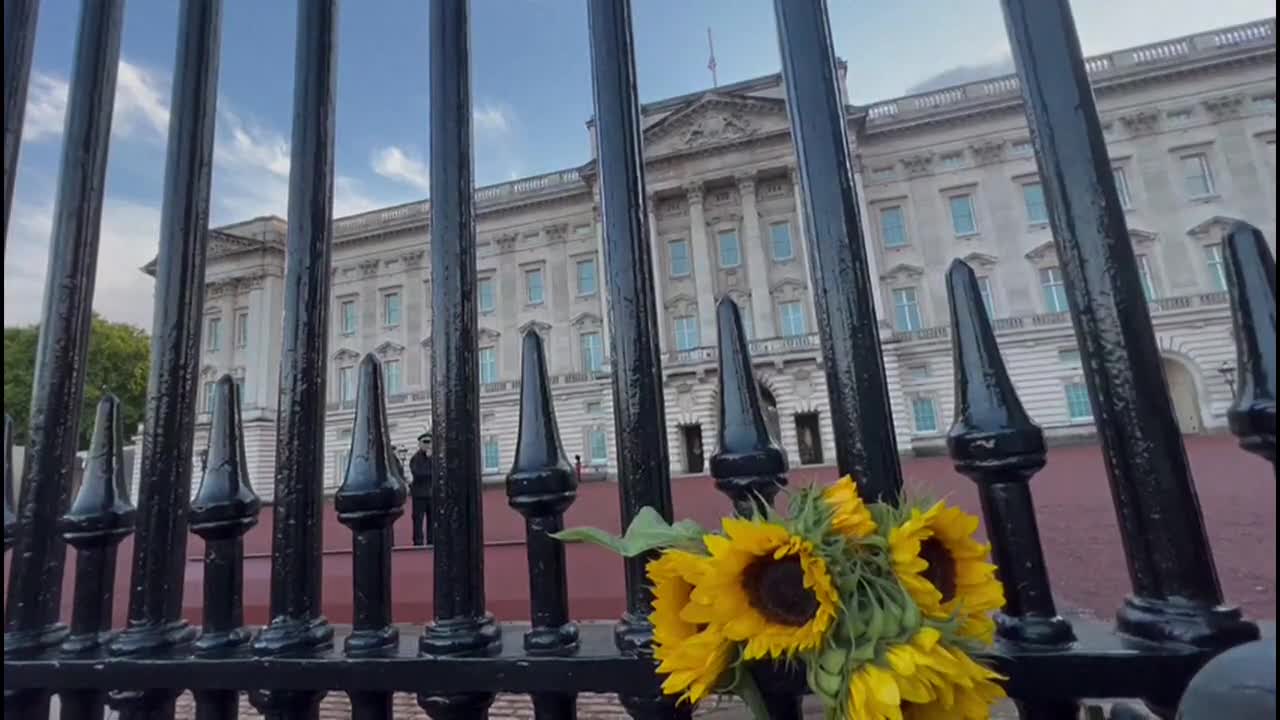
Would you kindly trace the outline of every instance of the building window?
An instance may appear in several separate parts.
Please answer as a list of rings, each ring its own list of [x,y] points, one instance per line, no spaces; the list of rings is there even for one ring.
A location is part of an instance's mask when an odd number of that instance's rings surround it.
[[[341,333],[348,336],[356,334],[357,326],[357,306],[355,300],[343,300],[340,305],[340,323]]]
[[[789,222],[779,222],[770,225],[770,234],[773,259],[777,261],[785,261],[794,257],[794,250]]]
[[[674,337],[677,351],[693,350],[699,346],[699,336],[696,316],[680,316],[675,318],[674,327]]]
[[[733,230],[718,232],[719,262],[720,268],[731,268],[738,267],[741,263],[741,250],[737,232]]]
[[[606,433],[602,429],[595,428],[589,431],[589,453],[591,465],[600,465],[607,464],[608,460],[608,445]]]
[[[900,206],[884,207],[880,211],[880,223],[883,245],[887,248],[903,247],[908,244],[908,241],[903,210]]]
[[[905,332],[921,329],[922,323],[918,300],[917,289],[913,287],[893,289],[892,294],[894,309],[896,330]]]
[[[1086,384],[1078,382],[1066,383],[1064,388],[1069,419],[1073,421],[1091,420],[1093,416]]]
[[[938,429],[937,415],[934,400],[928,397],[917,397],[912,400],[912,409],[916,433],[936,433]]]
[[[544,300],[544,282],[543,273],[540,268],[525,270],[526,299],[527,303],[531,305],[543,304]]]
[[[989,319],[994,319],[995,315],[994,298],[990,277],[986,276],[979,276],[977,279],[983,304]]]
[[[1058,360],[1062,363],[1072,365],[1080,365],[1081,361],[1080,352],[1076,349],[1066,349],[1058,351]]]
[[[499,443],[496,437],[490,436],[485,439],[483,446],[483,472],[492,473],[500,471],[500,462],[501,460]]]
[[[1156,299],[1156,294],[1153,276],[1148,256],[1144,254],[1137,254],[1136,259],[1145,298],[1149,301]]]
[[[1221,242],[1203,247],[1212,290],[1224,292],[1227,288],[1223,255],[1223,246]]]
[[[941,165],[944,170],[952,170],[962,168],[966,166],[964,152],[952,152],[941,155]]]
[[[802,303],[798,301],[790,301],[779,304],[779,312],[782,335],[787,337],[803,335],[807,333],[805,317]]]
[[[335,453],[335,484],[341,484],[343,480],[349,464],[350,450],[350,438],[339,437],[337,443],[342,449]]]
[[[213,411],[215,384],[214,382],[204,382],[204,412],[209,413]]]
[[[1203,198],[1214,194],[1214,184],[1207,157],[1203,152],[1184,156],[1181,159],[1184,181],[1184,187],[1189,198]]]
[[[1115,167],[1112,171],[1118,195],[1122,208],[1129,209],[1132,207],[1132,197],[1126,174],[1124,169],[1120,167]]]
[[[594,295],[597,291],[597,268],[595,258],[589,258],[577,261],[576,266],[577,288],[577,294],[580,296],[589,296]]]
[[[960,236],[972,235],[977,233],[976,214],[972,195],[964,194],[950,197],[949,202],[951,219],[955,235]]]
[[[247,311],[242,311],[237,313],[236,318],[235,335],[237,348],[246,348],[248,343],[249,330],[248,329],[248,321],[249,317]]]
[[[1023,193],[1028,222],[1032,224],[1041,224],[1049,222],[1042,184],[1038,183],[1023,184]]]
[[[1012,157],[1019,158],[1031,157],[1033,154],[1033,147],[1030,140],[1013,141],[1010,145],[1010,153]]]
[[[744,303],[738,303],[739,316],[741,320],[745,337],[749,340],[755,339],[753,321],[749,304]]]
[[[589,416],[596,416],[603,413],[603,404],[599,401],[588,401],[585,406],[585,413]]]
[[[685,240],[674,240],[669,243],[670,276],[675,277],[684,277],[689,275],[691,271],[691,262],[688,242]]]
[[[1047,312],[1055,313],[1067,312],[1069,308],[1065,289],[1060,268],[1056,267],[1040,269],[1039,274]]]
[[[210,317],[207,321],[207,349],[211,352],[215,352],[221,350],[221,321],[220,317]]]
[[[343,403],[352,402],[355,398],[356,391],[355,384],[355,369],[352,365],[339,368],[339,401]]]
[[[871,174],[873,181],[880,182],[886,182],[895,179],[897,175],[896,166],[883,166],[881,167],[873,168]]]
[[[384,326],[389,327],[395,327],[399,325],[401,320],[401,296],[399,292],[388,292],[383,295],[382,309],[383,321]]]
[[[478,355],[479,365],[479,382],[482,384],[490,384],[498,382],[498,373],[496,351],[493,347],[480,348]]]
[[[603,366],[604,353],[601,332],[587,332],[580,335],[580,345],[583,370],[589,372],[599,372]]]
[[[401,361],[397,360],[388,360],[383,363],[386,390],[389,395],[399,395],[402,391],[402,380]]]
[[[486,313],[494,311],[496,305],[495,284],[492,277],[483,278],[478,281],[477,289],[479,312]]]

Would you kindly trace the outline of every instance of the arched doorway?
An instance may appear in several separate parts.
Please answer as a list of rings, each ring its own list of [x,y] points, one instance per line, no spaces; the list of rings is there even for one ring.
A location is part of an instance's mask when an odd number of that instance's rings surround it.
[[[1176,418],[1181,432],[1185,434],[1194,434],[1202,431],[1203,425],[1196,383],[1191,371],[1184,363],[1177,359],[1165,355],[1162,359],[1162,364]]]
[[[759,394],[761,401],[762,410],[767,428],[774,442],[781,447],[781,434],[780,417],[778,411],[776,398],[767,387],[758,383]]]

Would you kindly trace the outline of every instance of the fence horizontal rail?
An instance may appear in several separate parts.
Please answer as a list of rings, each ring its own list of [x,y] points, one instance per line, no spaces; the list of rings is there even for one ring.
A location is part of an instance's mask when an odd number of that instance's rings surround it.
[[[57,655],[5,661],[4,687],[43,687],[54,691],[109,687],[125,689],[180,688],[199,690],[254,688],[268,678],[273,689],[436,693],[485,692],[529,693],[553,688],[563,692],[607,692],[641,694],[656,692],[660,681],[649,659],[621,654],[615,647],[612,623],[580,625],[580,646],[576,655],[532,657],[521,650],[526,627],[513,624],[503,625],[502,653],[488,657],[430,657],[418,655],[418,626],[401,626],[398,651],[383,657],[351,658],[342,655],[343,631],[335,637],[334,650],[310,656],[203,659],[184,654],[154,659],[112,658],[109,663],[93,656],[66,658]],[[1025,651],[1011,645],[998,645],[987,658],[1009,679],[1008,691],[1019,699],[1072,699],[1082,697],[1161,697],[1184,686],[1214,652],[1188,646],[1152,643],[1118,636],[1107,623],[1078,622],[1074,626],[1079,642],[1059,651]],[[783,692],[803,692],[803,672],[779,672],[764,675],[765,686]]]

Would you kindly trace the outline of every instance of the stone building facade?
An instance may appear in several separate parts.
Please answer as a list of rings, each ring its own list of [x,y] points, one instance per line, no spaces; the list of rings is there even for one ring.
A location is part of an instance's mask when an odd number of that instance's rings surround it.
[[[1090,413],[1016,77],[1006,76],[863,106],[846,106],[868,254],[881,291],[876,299],[899,446],[904,452],[936,450],[952,416],[952,377],[943,273],[952,258],[964,258],[977,269],[1014,382],[1033,417],[1053,436],[1092,433]],[[771,424],[793,465],[832,462],[834,448],[812,298],[801,199],[780,76],[774,75],[644,105],[646,171],[672,473],[701,472],[716,443],[715,302],[726,295],[741,306]],[[1187,433],[1221,427],[1232,392],[1234,354],[1222,271],[1221,234],[1234,218],[1261,226],[1274,248],[1276,217],[1275,20],[1271,19],[1116,52],[1088,59],[1120,194],[1143,275],[1174,404]],[[614,459],[605,289],[594,160],[577,167],[476,189],[483,464],[487,478],[500,479],[512,462],[516,440],[520,335],[532,327],[544,336],[564,449],[589,471],[611,472]],[[408,450],[430,421],[430,256],[426,200],[334,220],[326,487],[336,488],[350,438],[358,360],[371,351],[383,360],[394,443]],[[204,329],[203,397],[224,372],[243,382],[243,416],[252,480],[268,498],[272,481],[281,339],[285,221],[270,216],[211,230]]]

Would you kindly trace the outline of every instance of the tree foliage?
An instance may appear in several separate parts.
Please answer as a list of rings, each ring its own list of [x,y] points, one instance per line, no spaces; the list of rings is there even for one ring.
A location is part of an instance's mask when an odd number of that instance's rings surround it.
[[[123,403],[125,437],[132,436],[144,416],[150,357],[150,338],[142,329],[123,323],[113,323],[93,314],[84,397],[79,419],[78,434],[79,449],[87,449],[91,438],[96,406],[106,392],[114,393]],[[14,418],[16,443],[26,444],[39,330],[38,325],[23,327],[8,327],[4,329],[4,412]]]

